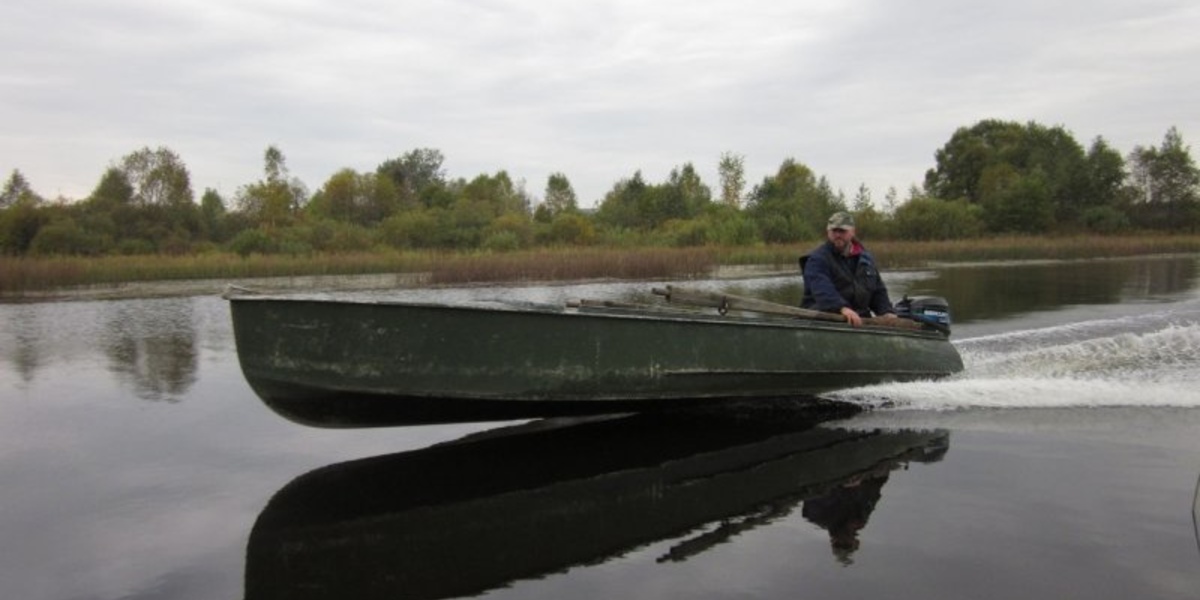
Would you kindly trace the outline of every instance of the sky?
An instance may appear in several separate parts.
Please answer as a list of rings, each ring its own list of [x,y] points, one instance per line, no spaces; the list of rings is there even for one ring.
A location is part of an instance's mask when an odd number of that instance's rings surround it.
[[[197,198],[210,187],[230,201],[241,187],[262,179],[266,147],[281,149],[290,172],[314,192],[342,168],[365,173],[418,147],[441,150],[447,177],[468,179],[504,170],[538,200],[551,173],[566,174],[583,206],[595,205],[618,182],[640,172],[648,183],[664,183],[673,169],[690,163],[719,197],[718,161],[724,152],[743,157],[748,191],[790,158],[804,164],[850,198],[865,184],[878,205],[892,186],[904,197],[935,163],[934,153],[959,129],[988,118],[1063,127],[1085,148],[1099,135],[1125,156],[1136,146],[1158,146],[1169,128],[1176,127],[1189,147],[1200,138],[1200,6],[1195,0],[1093,1],[831,0],[718,2],[702,0],[338,0],[17,0],[6,3],[0,23],[0,173],[5,181],[17,169],[41,197],[81,199],[90,194],[107,168],[138,149],[168,147],[186,163]]]

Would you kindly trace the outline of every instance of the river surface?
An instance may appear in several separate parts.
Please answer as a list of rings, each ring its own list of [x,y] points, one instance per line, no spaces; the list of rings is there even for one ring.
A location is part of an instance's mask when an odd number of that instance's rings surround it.
[[[951,379],[846,390],[829,397],[866,410],[813,427],[780,406],[756,415],[626,416],[571,423],[534,421],[344,430],[317,429],[286,421],[259,402],[240,375],[226,302],[215,296],[3,304],[0,312],[0,599],[269,598],[885,598],[892,600],[943,598],[1200,599],[1197,487],[1200,483],[1200,258],[1184,256],[1054,263],[953,266],[885,275],[893,296],[928,294],[948,298],[954,315],[953,338],[967,369]],[[586,285],[353,292],[360,296],[455,302],[498,299],[556,303],[575,298],[656,302],[648,282]],[[802,292],[794,276],[674,283],[795,303]]]

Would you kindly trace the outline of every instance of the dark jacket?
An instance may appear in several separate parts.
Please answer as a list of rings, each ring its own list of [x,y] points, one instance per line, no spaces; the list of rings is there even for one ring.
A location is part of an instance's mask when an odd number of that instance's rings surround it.
[[[800,258],[804,284],[804,294],[801,307],[835,313],[845,306],[849,306],[863,317],[895,312],[872,255],[857,240],[853,240],[854,249],[850,256],[843,256],[836,252],[831,242],[827,242]]]

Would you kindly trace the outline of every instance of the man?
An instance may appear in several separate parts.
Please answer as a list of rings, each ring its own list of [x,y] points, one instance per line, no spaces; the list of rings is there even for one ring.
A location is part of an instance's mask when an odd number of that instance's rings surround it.
[[[855,223],[852,215],[846,212],[838,212],[831,216],[827,224],[827,241],[800,259],[804,285],[803,307],[843,315],[852,326],[860,326],[864,317],[876,316],[895,318],[896,314],[872,256],[855,237]]]

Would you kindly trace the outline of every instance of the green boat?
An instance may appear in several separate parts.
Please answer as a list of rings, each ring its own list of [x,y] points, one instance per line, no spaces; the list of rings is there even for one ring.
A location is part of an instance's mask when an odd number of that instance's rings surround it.
[[[962,360],[948,338],[948,311],[942,305],[912,315],[917,319],[878,319],[863,327],[852,327],[827,314],[745,298],[669,288],[659,291],[672,305],[576,301],[564,305],[478,303],[457,305],[228,293],[240,366],[253,391],[273,410],[296,422],[325,427],[352,427],[624,412],[753,398],[810,397],[835,390],[888,382],[940,378],[962,370]]]

